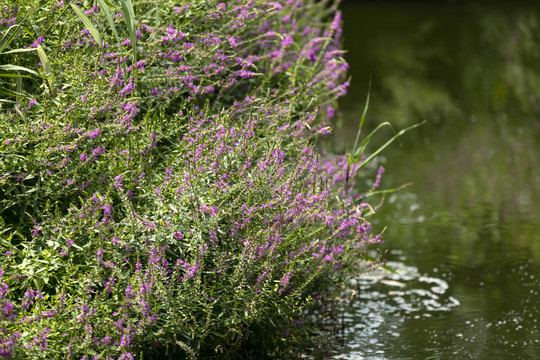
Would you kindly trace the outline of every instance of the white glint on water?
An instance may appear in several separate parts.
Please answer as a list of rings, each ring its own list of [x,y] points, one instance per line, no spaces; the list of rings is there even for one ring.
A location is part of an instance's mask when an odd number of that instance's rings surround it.
[[[388,342],[401,337],[403,323],[408,319],[430,318],[436,314],[449,311],[459,305],[459,301],[448,294],[449,286],[444,279],[419,273],[418,268],[399,262],[389,262],[386,267],[392,271],[382,268],[361,276],[351,281],[348,290],[343,294],[343,298],[349,300],[342,303],[341,330],[339,335],[342,339],[343,346],[332,359],[363,359],[370,360],[387,359],[384,352],[385,346]]]

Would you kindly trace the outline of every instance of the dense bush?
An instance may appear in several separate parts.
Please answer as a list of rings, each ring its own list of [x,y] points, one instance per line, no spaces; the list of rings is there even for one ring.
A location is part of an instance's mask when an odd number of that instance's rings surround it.
[[[5,68],[7,72],[28,77],[3,77],[4,99],[0,120],[0,214],[2,251],[0,281],[0,356],[7,358],[117,359],[234,356],[247,353],[251,343],[263,354],[280,354],[305,331],[299,320],[324,285],[357,266],[368,245],[380,242],[380,236],[372,236],[365,216],[373,211],[365,199],[379,184],[380,176],[362,193],[354,181],[367,176],[343,157],[322,157],[314,146],[317,138],[331,132],[326,122],[334,116],[335,99],[346,92],[345,72],[348,68],[339,51],[340,14],[333,3],[309,1],[158,1],[136,1],[132,12],[129,1],[66,1],[27,1],[1,9],[0,30],[6,45],[0,56],[3,64],[14,64],[39,73],[39,77],[25,69]]]

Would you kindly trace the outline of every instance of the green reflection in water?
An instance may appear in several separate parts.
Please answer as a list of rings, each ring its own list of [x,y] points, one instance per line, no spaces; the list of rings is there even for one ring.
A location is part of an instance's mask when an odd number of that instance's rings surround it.
[[[332,148],[342,152],[354,139],[354,129],[362,111],[369,77],[373,79],[371,107],[368,116],[371,128],[382,121],[389,121],[399,128],[427,119],[428,124],[406,135],[385,154],[386,173],[382,186],[389,188],[412,182],[408,190],[389,196],[375,220],[376,227],[389,226],[385,233],[386,248],[397,250],[399,255],[389,255],[389,260],[397,260],[418,268],[418,273],[448,281],[447,295],[459,300],[460,305],[443,312],[404,312],[389,295],[374,299],[364,298],[347,310],[357,322],[365,321],[368,315],[357,312],[359,308],[374,306],[372,312],[381,314],[382,320],[395,325],[391,332],[371,342],[361,336],[367,331],[347,335],[347,342],[340,351],[351,358],[382,359],[489,359],[540,359],[540,300],[540,120],[540,4],[510,3],[350,2],[343,5],[345,25],[344,32],[353,81],[349,94],[342,103],[343,114]],[[357,351],[355,345],[363,344]]]

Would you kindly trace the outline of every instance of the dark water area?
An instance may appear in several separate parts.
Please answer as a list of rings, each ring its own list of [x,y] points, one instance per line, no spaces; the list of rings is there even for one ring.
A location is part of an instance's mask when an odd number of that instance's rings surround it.
[[[341,103],[342,119],[336,126],[332,149],[342,153],[353,141],[366,98],[370,76],[372,80],[370,107],[366,121],[368,129],[388,120],[397,130],[425,120],[426,124],[405,134],[378,159],[387,169],[381,186],[388,189],[411,183],[406,189],[386,196],[384,206],[371,220],[379,231],[385,227],[383,251],[388,250],[387,258],[395,273],[380,271],[360,278],[353,285],[350,299],[344,302],[343,327],[334,358],[347,359],[540,359],[540,2],[509,1],[505,2],[351,1],[342,3],[345,43],[352,81],[350,91]],[[388,129],[377,134],[380,145],[394,134]]]

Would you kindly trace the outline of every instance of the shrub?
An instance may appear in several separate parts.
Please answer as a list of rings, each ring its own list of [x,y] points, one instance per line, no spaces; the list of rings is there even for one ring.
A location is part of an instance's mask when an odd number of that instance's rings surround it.
[[[333,117],[337,97],[344,94],[348,84],[344,79],[347,66],[339,51],[340,15],[334,3],[307,1],[258,2],[254,1],[203,1],[175,3],[171,1],[138,1],[133,12],[129,0],[117,4],[103,2],[86,9],[82,1],[38,2],[3,9],[2,34],[21,25],[6,49],[38,49],[0,54],[5,62],[40,71],[40,77],[23,78],[17,95],[8,93],[1,115],[0,134],[2,251],[0,281],[0,354],[5,358],[41,358],[114,359],[236,356],[257,340],[262,354],[285,354],[288,343],[303,333],[304,327],[295,326],[316,295],[330,280],[339,281],[346,268],[356,268],[368,245],[380,243],[380,236],[372,236],[365,216],[373,211],[365,200],[381,179],[365,192],[360,192],[354,181],[367,175],[344,157],[321,156],[314,145],[317,138],[331,132],[326,122]]]

